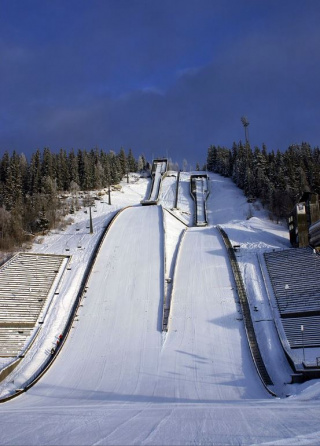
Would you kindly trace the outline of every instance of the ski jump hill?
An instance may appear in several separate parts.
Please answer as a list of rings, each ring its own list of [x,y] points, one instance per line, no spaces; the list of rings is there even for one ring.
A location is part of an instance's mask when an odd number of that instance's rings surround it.
[[[155,173],[146,206],[137,205],[126,207],[119,201],[120,212],[106,215],[106,202],[99,203],[94,224],[96,235],[87,235],[85,223],[77,222],[77,231],[57,235],[50,246],[48,237],[39,249],[59,251],[67,245],[72,258],[70,268],[57,284],[59,294],[78,296],[72,318],[63,338],[63,345],[50,357],[48,338],[50,333],[59,333],[54,298],[47,318],[50,322],[30,347],[13,373],[0,382],[2,393],[6,394],[6,388],[16,389],[19,395],[0,405],[0,445],[84,444],[107,445],[195,445],[320,444],[320,407],[317,400],[319,393],[317,381],[301,384],[293,383],[291,366],[278,338],[266,297],[257,285],[259,265],[257,250],[262,244],[272,247],[276,238],[281,248],[288,246],[284,233],[276,224],[266,223],[263,232],[258,218],[235,223],[235,203],[241,212],[248,206],[242,194],[229,180],[204,173],[173,173],[162,176],[167,170],[166,159],[155,163]],[[270,380],[268,384],[262,379],[250,345],[245,311],[241,301],[227,245],[218,227],[223,227],[233,242],[248,248],[239,262],[241,272],[246,279],[249,303],[254,306],[252,322]],[[49,367],[29,386],[23,387],[29,379],[27,366],[22,367],[28,356],[33,356],[29,367],[41,353],[49,358]],[[135,178],[135,184],[124,186],[134,205],[134,196],[139,197],[141,180]],[[162,329],[166,315],[166,330]],[[91,258],[90,268],[84,269]],[[67,306],[67,299],[60,308]]]
[[[163,158],[164,159],[155,159],[153,162],[151,172],[151,178],[152,178],[149,196],[147,200],[142,200],[141,203],[143,205],[152,205],[157,204],[159,197],[160,189],[163,177],[164,177],[167,171],[167,166],[168,164],[167,159]]]

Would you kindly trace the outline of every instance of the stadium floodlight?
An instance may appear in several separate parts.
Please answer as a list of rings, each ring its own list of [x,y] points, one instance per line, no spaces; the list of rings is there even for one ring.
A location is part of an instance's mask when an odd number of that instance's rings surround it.
[[[249,142],[248,128],[249,124],[248,118],[246,116],[242,116],[241,119],[241,121],[244,127],[245,131],[245,139],[247,145]]]

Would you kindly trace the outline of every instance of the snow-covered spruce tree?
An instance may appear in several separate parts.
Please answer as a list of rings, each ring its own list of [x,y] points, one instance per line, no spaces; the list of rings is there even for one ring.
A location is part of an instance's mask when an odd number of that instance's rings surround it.
[[[68,155],[68,170],[69,172],[70,186],[72,182],[73,182],[79,185],[80,182],[79,177],[78,159],[73,149],[72,148]]]
[[[140,155],[138,159],[137,168],[138,172],[142,172],[144,169],[145,163],[142,156]]]
[[[128,168],[129,172],[136,172],[138,170],[137,167],[137,163],[133,155],[131,148],[130,148],[128,152],[127,161]]]
[[[28,176],[29,180],[28,190],[31,195],[38,193],[41,191],[41,156],[40,151],[38,148],[35,153],[32,154],[31,159],[31,163],[30,163]]]
[[[208,149],[207,158],[207,170],[209,171],[216,172],[216,166],[217,154],[217,150],[215,146],[211,145]]]
[[[4,187],[4,204],[7,210],[14,209],[16,207],[20,209],[22,204],[22,196],[23,192],[22,187],[22,181],[20,165],[20,158],[15,151],[14,151],[9,161],[9,165],[7,166],[7,170],[6,179]]]
[[[90,190],[92,186],[92,170],[90,167],[90,160],[87,152],[88,151],[79,149],[78,152],[79,177],[79,178],[81,190]]]
[[[120,162],[119,157],[112,151],[110,151],[108,155],[109,155],[110,159],[111,180],[111,184],[115,184],[119,182],[122,178],[124,174]]]
[[[36,221],[36,227],[37,231],[41,231],[43,235],[47,229],[48,231],[49,225],[49,221],[46,216],[45,213],[44,209],[42,209],[39,213],[38,219]]]
[[[127,158],[124,149],[121,147],[120,151],[117,157],[119,161],[120,174],[122,178],[127,172],[128,166],[127,162]]]

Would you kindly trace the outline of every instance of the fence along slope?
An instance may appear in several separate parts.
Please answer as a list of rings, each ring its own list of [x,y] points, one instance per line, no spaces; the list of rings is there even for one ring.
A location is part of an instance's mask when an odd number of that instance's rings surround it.
[[[275,396],[274,392],[268,387],[274,385],[269,375],[263,360],[256,337],[252,320],[249,306],[244,285],[238,264],[234,252],[234,250],[226,233],[220,226],[217,227],[222,237],[228,252],[237,289],[242,310],[243,317],[250,349],[254,363],[255,363],[257,371],[268,392]]]

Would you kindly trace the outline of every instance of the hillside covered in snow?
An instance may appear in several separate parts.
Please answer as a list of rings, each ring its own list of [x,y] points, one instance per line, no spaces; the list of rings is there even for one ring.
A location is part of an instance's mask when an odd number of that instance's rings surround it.
[[[78,210],[65,230],[54,230],[35,241],[31,249],[34,253],[71,255],[70,267],[65,273],[37,336],[25,348],[24,358],[0,384],[0,397],[5,398],[30,382],[48,359],[66,325],[89,262],[106,227],[118,210],[122,210],[111,223],[101,243],[72,325],[48,370],[35,385],[17,397],[0,405],[0,444],[35,445],[49,444],[188,445],[319,444],[320,425],[319,382],[315,380],[300,384],[292,382],[292,371],[278,336],[263,276],[265,272],[262,258],[263,253],[290,248],[287,226],[270,221],[269,213],[257,202],[249,204],[242,192],[229,179],[210,173],[209,195],[206,203],[208,226],[194,227],[195,204],[190,194],[190,173],[181,172],[176,209],[176,172],[168,172],[160,188],[158,205],[140,206],[150,192],[150,180],[133,175],[112,193],[112,205],[108,204],[107,196],[101,196],[92,209],[93,235],[89,230],[87,208]],[[216,225],[224,229],[233,245],[238,246],[237,259],[245,285],[253,317],[253,323],[263,359],[273,383],[268,390],[259,377],[250,352],[242,313],[226,249]],[[168,314],[167,331],[161,330],[164,311]],[[9,366],[13,359],[0,358],[2,368]],[[314,350],[307,354],[307,360],[319,353]]]

